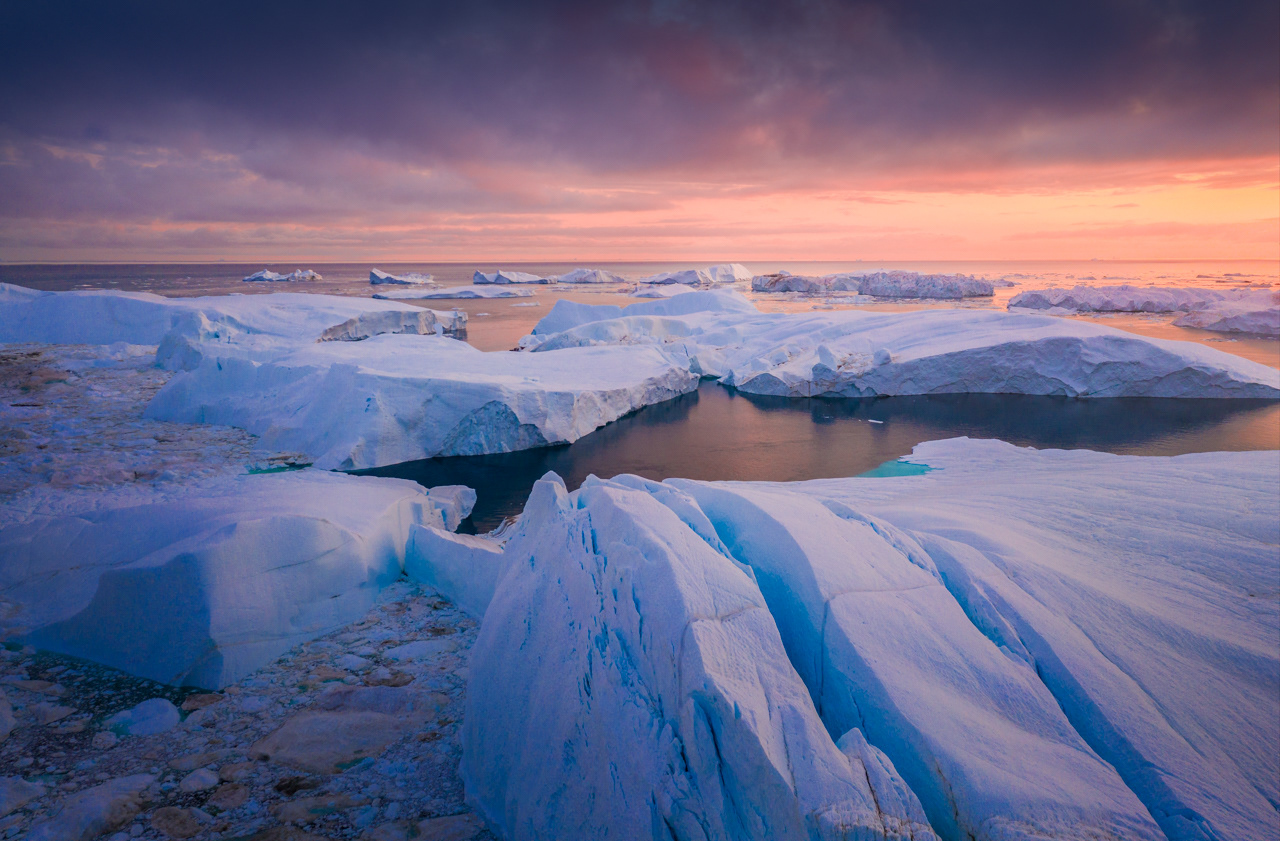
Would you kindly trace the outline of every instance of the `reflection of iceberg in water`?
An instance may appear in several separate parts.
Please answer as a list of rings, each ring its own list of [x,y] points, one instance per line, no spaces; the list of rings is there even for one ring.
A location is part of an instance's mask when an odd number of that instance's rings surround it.
[[[1222,450],[1275,449],[1280,406],[1271,400],[1185,400],[1145,398],[1079,399],[1017,395],[979,394],[857,399],[788,398],[745,394],[706,383],[698,391],[635,412],[593,432],[571,445],[495,455],[430,459],[373,469],[368,474],[413,479],[427,486],[463,484],[477,489],[479,500],[469,526],[484,531],[519,512],[534,482],[550,469],[560,475],[573,490],[590,474],[606,477],[629,472],[654,479],[673,477],[709,480],[784,481],[857,476],[906,455],[920,442],[950,437],[993,438],[1042,449],[1090,449],[1124,454],[1165,455]]]

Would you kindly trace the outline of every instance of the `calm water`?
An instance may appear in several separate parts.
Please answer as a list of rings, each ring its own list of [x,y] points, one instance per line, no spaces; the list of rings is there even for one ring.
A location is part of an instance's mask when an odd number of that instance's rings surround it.
[[[487,531],[519,513],[533,483],[550,469],[561,475],[572,490],[591,474],[608,477],[627,472],[654,479],[755,480],[783,481],[854,476],[910,453],[913,446],[924,441],[960,436],[997,438],[1019,445],[1043,448],[1084,448],[1125,454],[1174,455],[1191,452],[1280,448],[1280,404],[1264,401],[1139,399],[1084,400],[1006,395],[962,395],[853,400],[775,398],[741,394],[709,382],[690,395],[640,410],[569,445],[488,456],[437,458],[363,471],[367,475],[409,478],[425,485],[464,484],[477,489],[479,500],[466,530]]]

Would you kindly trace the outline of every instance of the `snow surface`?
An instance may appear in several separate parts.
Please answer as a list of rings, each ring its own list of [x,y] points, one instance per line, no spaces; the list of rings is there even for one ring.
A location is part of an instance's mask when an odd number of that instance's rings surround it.
[[[265,269],[244,278],[244,282],[257,282],[262,281],[275,282],[315,281],[323,279],[321,275],[311,270],[303,270],[299,269],[287,274],[280,274]]]
[[[375,268],[370,271],[370,285],[436,285],[433,276],[429,274],[411,273],[398,276],[383,272]]]
[[[691,371],[750,393],[790,396],[854,396],[948,393],[1016,393],[1089,397],[1280,397],[1280,371],[1200,344],[1147,338],[1094,323],[1022,313],[976,310],[936,310],[903,313],[829,312],[806,314],[763,314],[736,292],[723,290],[688,294],[622,308],[558,302],[520,346],[538,351],[607,345],[654,345],[683,360]]]
[[[270,352],[228,344],[202,343],[200,360],[173,378],[151,401],[146,417],[188,423],[213,423],[243,428],[258,436],[261,449],[305,453],[321,468],[363,468],[437,456],[504,452],[571,441],[640,407],[672,398],[695,388],[699,378],[659,348],[600,347],[555,353],[482,352],[460,341],[436,336],[381,335],[356,343],[316,342],[298,343]]]
[[[1276,837],[1280,796],[1280,611],[1275,586],[1280,566],[1280,453],[1215,453],[1163,458],[1023,449],[999,442],[958,439],[919,445],[910,460],[935,468],[924,475],[782,484],[590,479],[570,495],[552,474],[538,484],[515,527],[495,536],[463,538],[416,528],[406,567],[485,619],[471,661],[463,772],[471,802],[510,838],[932,837],[952,839],[1208,839]]]
[[[549,282],[548,278],[529,273],[510,270],[501,270],[490,273],[485,273],[478,270],[473,274],[473,284],[497,284],[501,285],[514,284],[544,284]]]
[[[374,294],[375,299],[395,300],[450,299],[477,299],[531,297],[534,293],[529,289],[490,286],[455,286],[442,288],[425,290],[413,289],[397,290]]]
[[[750,271],[740,264],[720,264],[700,269],[688,269],[671,272],[663,272],[640,279],[639,283],[663,285],[675,284],[690,285],[711,285],[750,280],[752,276]]]
[[[571,284],[602,283],[625,283],[626,279],[621,276],[605,270],[598,269],[576,268],[565,274],[552,278],[553,282]]]
[[[752,290],[758,292],[782,292],[825,293],[842,291],[883,298],[902,298],[955,299],[991,296],[994,291],[993,281],[966,275],[928,274],[899,270],[885,272],[859,273],[847,273],[822,276],[793,275],[785,272],[752,278]]]
[[[220,476],[192,487],[131,488],[130,493],[69,494],[46,488],[42,506],[25,499],[23,516],[0,532],[0,589],[6,601],[0,636],[23,639],[43,649],[81,657],[164,682],[218,688],[245,676],[301,642],[356,619],[369,610],[378,591],[400,575],[410,527],[424,523],[439,528],[457,522],[460,511],[457,489],[434,496],[408,480],[348,476],[315,469],[256,475]]]
[[[1104,312],[1183,313],[1173,324],[1222,332],[1240,332],[1280,337],[1280,291],[1262,290],[1216,290],[1210,289],[1121,285],[1096,287],[1050,288],[1023,292],[1009,300],[1009,308],[1044,309],[1089,313]]]

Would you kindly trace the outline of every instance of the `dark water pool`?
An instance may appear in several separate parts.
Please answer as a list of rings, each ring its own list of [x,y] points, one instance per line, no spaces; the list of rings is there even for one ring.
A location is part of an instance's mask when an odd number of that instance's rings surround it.
[[[787,481],[859,475],[911,452],[913,446],[924,441],[960,436],[994,438],[1036,448],[1084,448],[1125,454],[1173,455],[1197,451],[1280,449],[1280,403],[1269,401],[1140,399],[1087,400],[1013,395],[954,395],[855,400],[773,398],[741,394],[715,384],[706,384],[691,394],[635,412],[569,445],[495,455],[428,459],[366,470],[360,474],[412,479],[424,485],[464,484],[477,489],[478,503],[464,530],[484,532],[519,513],[534,481],[548,471],[556,471],[573,490],[590,474],[606,477],[628,472],[654,479],[753,480]]]

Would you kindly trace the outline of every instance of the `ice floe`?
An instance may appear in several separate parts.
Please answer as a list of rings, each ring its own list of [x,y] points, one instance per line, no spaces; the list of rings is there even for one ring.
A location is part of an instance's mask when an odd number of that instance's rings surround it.
[[[794,275],[786,272],[752,277],[752,290],[758,292],[795,292],[815,294],[834,292],[849,292],[881,298],[936,299],[955,299],[992,296],[994,289],[993,281],[962,274],[924,274],[908,271],[895,270],[869,273],[848,273],[819,276]]]
[[[401,275],[394,275],[375,269],[370,270],[370,285],[404,285],[408,286],[421,285],[435,285],[433,275],[412,272]]]
[[[621,308],[559,302],[521,344],[535,351],[606,345],[655,345],[686,360],[690,370],[746,392],[785,396],[881,396],[941,393],[1013,393],[1091,397],[1235,397],[1274,398],[1280,395],[1280,371],[1200,344],[1152,339],[1094,323],[1038,315],[984,310],[933,310],[907,313],[829,312],[806,314],[760,314],[738,292],[700,292]]]
[[[911,459],[934,468],[924,475],[782,484],[590,479],[571,494],[552,475],[539,482],[515,527],[490,537],[460,537],[418,528],[405,563],[485,620],[472,655],[463,770],[472,804],[509,837],[807,837],[1024,839],[1167,838],[1267,838],[1279,831],[1280,718],[1275,691],[1280,675],[1274,583],[1280,572],[1280,453],[1218,453],[1162,458],[1021,449],[1000,442],[956,440],[919,445]]]
[[[487,299],[529,297],[534,294],[531,290],[506,286],[471,286],[459,286],[431,289],[414,289],[396,290],[374,294],[374,299],[391,300],[467,299]]]
[[[0,591],[4,592],[5,612],[0,635],[27,640],[43,649],[81,657],[167,683],[219,687],[243,677],[303,641],[354,620],[370,609],[379,590],[399,577],[410,527],[424,523],[441,528],[460,519],[457,492],[434,497],[413,482],[305,470],[217,477],[192,487],[157,486],[124,494],[73,495],[72,505],[60,504],[51,488],[41,506],[0,532]]]
[[[322,280],[322,276],[313,270],[303,270],[299,269],[287,274],[276,273],[269,270],[262,270],[242,279],[246,282],[289,282]]]
[[[599,269],[576,268],[564,274],[551,279],[555,282],[569,284],[622,283],[626,283],[626,279],[614,273]]]
[[[487,273],[477,270],[473,275],[473,284],[497,284],[501,285],[516,284],[545,284],[549,282],[548,278],[534,274],[511,270],[499,270],[495,272]]]
[[[1280,337],[1280,292],[1268,290],[1216,290],[1212,289],[1121,285],[1096,287],[1052,288],[1025,291],[1012,298],[1007,307],[1087,313],[1111,312],[1154,313],[1184,313],[1174,325],[1224,332],[1241,332]]]
[[[643,286],[630,293],[630,297],[643,298],[669,298],[677,295],[695,291],[692,287],[679,284],[673,284],[671,285],[655,285]]]

